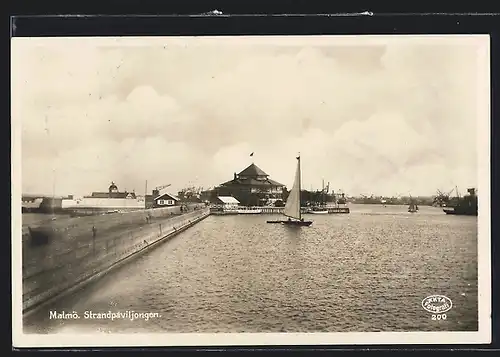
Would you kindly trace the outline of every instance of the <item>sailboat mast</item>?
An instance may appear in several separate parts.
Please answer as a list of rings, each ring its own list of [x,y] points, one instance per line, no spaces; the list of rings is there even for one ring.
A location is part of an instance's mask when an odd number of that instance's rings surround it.
[[[299,200],[298,198],[299,204],[299,219],[300,221],[302,217],[301,204],[301,171],[300,156],[300,152],[297,158],[298,162],[298,169],[299,173],[298,178],[298,192]]]

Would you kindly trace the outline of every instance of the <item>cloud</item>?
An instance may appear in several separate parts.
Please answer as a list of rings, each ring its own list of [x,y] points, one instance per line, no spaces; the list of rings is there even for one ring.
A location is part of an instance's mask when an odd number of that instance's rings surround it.
[[[23,191],[51,192],[53,171],[57,171],[57,190],[60,194],[81,193],[104,189],[112,179],[122,188],[143,190],[147,179],[150,186],[172,183],[175,190],[192,182],[207,187],[230,179],[252,161],[248,154],[255,151],[254,162],[277,180],[290,186],[295,168],[295,154],[300,151],[303,158],[304,185],[318,187],[323,179],[346,192],[392,194],[408,191],[431,194],[452,184],[475,185],[476,151],[477,65],[476,47],[466,44],[386,44],[349,46],[333,44],[326,46],[288,44],[280,46],[248,44],[243,40],[236,44],[171,39],[154,46],[97,45],[97,40],[80,43],[75,39],[63,44],[39,45],[27,43],[13,47],[13,58],[18,60],[13,68],[15,105],[12,119],[22,121]]]

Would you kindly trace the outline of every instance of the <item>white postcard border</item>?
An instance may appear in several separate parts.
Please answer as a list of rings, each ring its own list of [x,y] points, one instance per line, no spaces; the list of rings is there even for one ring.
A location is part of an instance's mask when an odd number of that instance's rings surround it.
[[[365,36],[275,36],[199,37],[197,42],[208,43],[224,40],[226,44],[236,45],[244,40],[258,43],[285,44],[301,42],[305,45],[329,45],[334,37],[337,44],[385,44],[396,41],[420,41],[439,44],[443,41],[456,41],[469,43],[478,47],[480,52],[478,64],[480,73],[478,86],[481,90],[478,111],[478,116],[483,119],[478,122],[478,200],[479,204],[478,227],[478,291],[479,327],[477,332],[355,332],[333,333],[184,333],[164,334],[160,333],[132,334],[69,334],[61,333],[50,335],[24,334],[22,330],[22,305],[21,202],[21,124],[19,120],[12,120],[11,138],[12,239],[12,286],[13,346],[17,348],[28,347],[78,347],[197,346],[280,345],[331,345],[446,344],[474,344],[491,342],[491,289],[490,176],[490,44],[489,35],[392,35],[387,36],[363,35]],[[181,44],[186,36],[157,38],[136,37],[104,38],[36,38],[37,44],[42,45],[65,41],[70,45],[95,45],[96,40],[103,46],[115,45],[149,46],[166,42]],[[11,42],[13,50],[17,45],[20,50],[34,38],[13,38]],[[12,108],[14,114],[20,104],[13,97]],[[15,77],[15,63],[11,71]],[[17,85],[13,79],[12,86]]]

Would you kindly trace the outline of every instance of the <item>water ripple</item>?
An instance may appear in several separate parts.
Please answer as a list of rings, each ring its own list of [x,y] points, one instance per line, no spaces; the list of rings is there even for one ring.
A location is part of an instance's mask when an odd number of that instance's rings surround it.
[[[69,328],[87,328],[93,331],[130,332],[298,332],[477,330],[477,217],[456,217],[440,214],[438,209],[424,208],[417,214],[407,214],[404,207],[385,212],[383,207],[374,206],[346,215],[313,216],[314,225],[302,229],[266,224],[267,216],[211,216],[155,250],[52,308],[60,310],[125,311],[159,312],[162,317],[146,321],[110,320],[46,321],[47,311],[24,322],[33,331],[54,332]],[[446,321],[430,321],[430,314],[421,309],[422,298],[433,294],[443,294],[453,300],[454,308],[448,312]]]

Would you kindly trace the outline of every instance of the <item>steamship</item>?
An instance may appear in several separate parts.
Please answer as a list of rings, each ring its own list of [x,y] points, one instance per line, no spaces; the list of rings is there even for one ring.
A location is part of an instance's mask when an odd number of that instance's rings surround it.
[[[478,199],[475,188],[470,188],[466,191],[468,191],[468,195],[461,197],[457,195],[457,197],[454,201],[454,203],[448,204],[443,210],[446,214],[459,215],[478,216]]]

